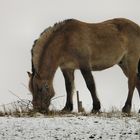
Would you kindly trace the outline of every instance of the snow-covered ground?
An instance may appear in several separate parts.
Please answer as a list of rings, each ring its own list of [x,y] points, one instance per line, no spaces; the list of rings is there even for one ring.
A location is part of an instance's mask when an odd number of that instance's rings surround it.
[[[99,140],[97,139],[108,140],[140,140],[140,119],[137,115],[137,117],[116,117],[94,116],[84,116],[70,115],[66,115],[68,116],[56,117],[44,117],[44,116],[25,118],[4,117],[0,117],[0,140],[88,140],[92,139]]]

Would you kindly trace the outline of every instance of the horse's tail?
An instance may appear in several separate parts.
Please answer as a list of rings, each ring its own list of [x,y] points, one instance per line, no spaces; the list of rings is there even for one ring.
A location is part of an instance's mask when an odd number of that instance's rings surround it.
[[[137,75],[140,80],[140,61],[139,59],[138,66],[138,71]]]
[[[140,61],[139,59],[138,65],[138,69],[137,78],[136,87],[138,91],[139,95],[140,98]],[[140,110],[139,108],[139,112],[140,114]]]
[[[139,95],[140,97],[140,61],[139,59],[138,65],[137,78],[136,86],[138,90]]]

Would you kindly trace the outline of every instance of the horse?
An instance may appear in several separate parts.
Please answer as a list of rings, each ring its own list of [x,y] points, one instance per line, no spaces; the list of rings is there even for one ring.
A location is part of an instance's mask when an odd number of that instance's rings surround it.
[[[96,92],[96,88],[94,78],[91,72],[104,70],[115,65],[119,65],[123,72],[128,79],[128,95],[125,104],[122,109],[122,112],[129,113],[131,112],[132,98],[135,87],[137,88],[140,96],[140,33],[140,29],[139,25],[128,19],[122,18],[115,18],[109,20],[98,23],[88,23],[84,22],[74,19],[69,19],[55,24],[51,27],[47,28],[39,37],[35,42],[31,50],[32,60],[32,73],[28,72],[30,78],[29,83],[29,88],[31,92],[33,97],[32,101],[34,109],[40,112],[48,112],[51,100],[55,94],[53,86],[53,82],[54,74],[59,66],[64,76],[67,95],[67,98],[65,106],[63,110],[68,111],[72,111],[73,107],[73,103],[72,96],[73,98],[74,80],[74,71],[78,69],[80,70],[89,91],[90,91],[93,102],[92,112],[97,112],[101,109],[100,101],[98,97]]]

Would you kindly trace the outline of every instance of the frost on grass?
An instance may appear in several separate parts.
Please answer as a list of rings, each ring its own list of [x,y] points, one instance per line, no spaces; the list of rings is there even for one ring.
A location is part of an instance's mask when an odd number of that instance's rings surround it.
[[[2,105],[0,105],[0,116],[14,116],[21,117],[19,116],[29,115],[29,113],[33,112],[31,111],[32,109],[32,105],[30,100],[24,100],[22,99],[8,104]]]
[[[27,105],[26,103],[23,107],[23,103],[14,104],[14,113],[12,109],[5,106],[3,108],[2,117],[0,117],[0,140],[89,140],[91,139],[96,140],[100,139],[101,140],[140,140],[140,114],[136,113],[132,113],[131,115],[127,116],[123,114],[117,110],[113,110],[110,112],[103,112],[95,115],[86,113],[73,113],[69,114],[60,112],[52,111],[48,113],[50,114],[44,115],[36,112],[32,112],[29,107],[25,106]],[[12,112],[8,114],[8,108]]]
[[[110,118],[96,115],[80,116],[72,114],[74,115],[72,116],[67,117],[66,115],[59,117],[47,117],[43,115],[38,117],[33,117],[25,118],[1,117],[0,120],[0,139],[5,140],[58,140],[79,140],[84,139],[82,140],[98,139],[109,140],[113,139],[118,140],[139,140],[140,138],[140,127],[139,116],[131,117],[124,117],[118,118],[114,117]]]

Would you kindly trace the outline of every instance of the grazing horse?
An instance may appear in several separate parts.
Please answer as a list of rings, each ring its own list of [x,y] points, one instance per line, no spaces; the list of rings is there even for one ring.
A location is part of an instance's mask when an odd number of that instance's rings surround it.
[[[28,72],[30,79],[29,84],[29,88],[33,96],[33,101],[32,101],[34,109],[41,112],[48,111],[49,106],[52,98],[55,94],[53,87],[53,81],[54,75],[58,67],[60,67],[62,71],[65,81],[67,96],[66,104],[64,110],[72,111],[73,107],[73,103],[72,99],[74,83],[74,69],[80,69],[87,86],[91,94],[93,102],[93,107],[92,112],[96,112],[100,110],[100,102],[97,96],[96,91],[95,83],[91,71],[98,71],[106,69],[111,67],[115,65],[115,64],[119,65],[122,70],[128,79],[128,94],[127,99],[124,106],[122,110],[123,112],[130,113],[131,110],[132,98],[135,87],[137,88],[140,95],[140,65],[139,61],[140,57],[140,27],[135,23],[127,19],[121,18],[117,18],[99,23],[87,23],[83,22],[73,19],[66,20],[62,22],[56,24],[52,27],[47,28],[40,36],[38,40],[36,40],[31,51],[32,53],[32,73]]]

